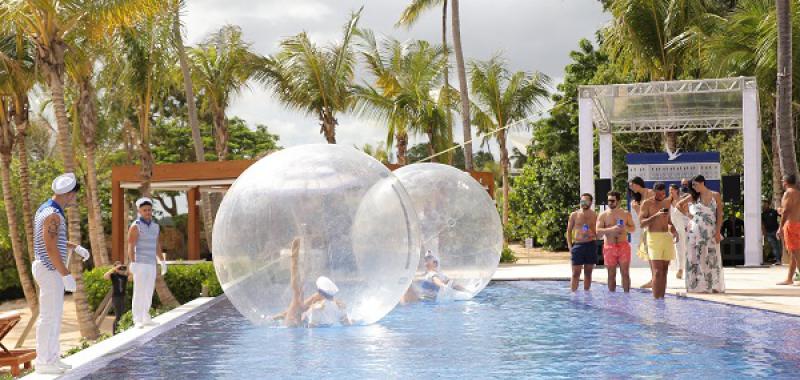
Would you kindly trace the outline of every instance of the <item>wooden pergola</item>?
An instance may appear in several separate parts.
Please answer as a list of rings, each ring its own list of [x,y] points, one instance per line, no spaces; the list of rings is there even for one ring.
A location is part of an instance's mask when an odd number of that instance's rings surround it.
[[[247,160],[230,161],[198,162],[154,165],[151,181],[151,189],[157,191],[185,191],[187,195],[188,212],[187,235],[187,252],[189,260],[200,260],[200,221],[199,203],[201,191],[216,192],[225,192],[239,176],[243,172],[257,161]],[[112,167],[112,261],[125,262],[125,234],[128,227],[125,209],[125,189],[139,189],[141,185],[140,166],[136,165]],[[493,200],[495,191],[494,175],[490,172],[478,172],[472,171],[471,176],[484,186]],[[398,165],[390,164],[386,166],[391,170],[398,169]]]
[[[234,182],[242,172],[256,161],[240,160],[238,161],[222,161],[169,164],[154,165],[151,181],[151,189],[156,190],[185,191],[187,195],[188,212],[187,235],[187,251],[189,260],[200,260],[200,222],[199,203],[201,191],[223,192]],[[127,224],[125,210],[125,189],[138,189],[142,182],[140,175],[140,166],[136,165],[112,167],[112,260],[118,260],[124,263],[125,243],[125,233],[127,229]]]

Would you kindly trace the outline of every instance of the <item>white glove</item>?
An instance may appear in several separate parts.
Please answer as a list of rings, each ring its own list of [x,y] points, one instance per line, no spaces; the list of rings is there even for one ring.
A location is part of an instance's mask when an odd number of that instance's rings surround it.
[[[64,290],[68,292],[75,292],[77,286],[74,277],[70,274],[67,275],[62,277],[62,281],[64,286]]]
[[[90,257],[90,252],[85,248],[81,246],[77,246],[74,250],[74,252],[80,256],[84,262],[87,261]]]
[[[161,270],[161,274],[162,276],[166,275],[167,271],[167,263],[164,261],[160,261]]]

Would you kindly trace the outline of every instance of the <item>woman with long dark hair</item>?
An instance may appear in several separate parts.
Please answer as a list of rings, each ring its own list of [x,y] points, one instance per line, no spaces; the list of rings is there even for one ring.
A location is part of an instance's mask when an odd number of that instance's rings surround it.
[[[724,277],[720,247],[723,212],[723,204],[720,194],[709,189],[705,185],[705,179],[702,175],[698,175],[691,180],[690,191],[691,197],[682,200],[681,204],[687,204],[691,218],[688,228],[687,266],[685,280],[688,292],[705,293],[721,293],[725,291]]]
[[[631,209],[635,227],[634,233],[632,235],[632,248],[638,257],[643,260],[648,262],[651,270],[651,280],[640,286],[643,288],[652,288],[652,275],[654,271],[652,264],[649,260],[649,256],[647,252],[647,245],[642,242],[646,242],[646,233],[641,227],[640,220],[641,206],[644,201],[653,197],[653,190],[647,189],[643,178],[636,176],[629,181],[629,189],[631,192],[633,200],[631,204]]]

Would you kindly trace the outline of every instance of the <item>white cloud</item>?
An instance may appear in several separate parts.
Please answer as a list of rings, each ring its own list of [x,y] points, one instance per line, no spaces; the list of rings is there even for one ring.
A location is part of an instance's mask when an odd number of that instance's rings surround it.
[[[580,38],[594,39],[594,34],[608,19],[599,1],[593,0],[496,0],[490,3],[481,1],[461,3],[462,36],[466,59],[487,59],[501,51],[513,70],[541,71],[553,78],[555,85],[563,76],[563,67],[570,62],[569,52],[576,49]],[[343,0],[327,2],[313,0],[267,1],[230,0],[225,2],[213,0],[190,0],[184,18],[190,43],[197,43],[207,34],[228,23],[241,25],[246,40],[252,41],[255,50],[262,54],[274,53],[281,38],[306,30],[314,41],[321,44],[339,38],[343,26],[351,12],[364,5],[360,26],[373,29],[378,34],[392,35],[400,39],[425,39],[437,43],[441,41],[441,14],[439,10],[433,10],[424,15],[412,29],[397,29],[393,26],[408,1],[383,1]],[[243,117],[250,125],[267,124],[273,133],[279,134],[283,146],[325,142],[316,119],[285,108],[257,84],[252,84],[252,90],[245,90],[234,101],[228,111],[229,115]],[[385,139],[386,131],[373,121],[358,118],[348,115],[338,115],[337,142],[350,145],[374,144]],[[458,142],[463,141],[459,120],[455,120],[454,134]],[[531,132],[515,131],[513,135],[529,139]],[[411,143],[425,142],[425,137],[412,137]],[[475,138],[475,151],[479,148],[481,138]],[[457,87],[457,80],[454,73],[450,81]],[[492,145],[492,151],[496,152],[496,146]]]

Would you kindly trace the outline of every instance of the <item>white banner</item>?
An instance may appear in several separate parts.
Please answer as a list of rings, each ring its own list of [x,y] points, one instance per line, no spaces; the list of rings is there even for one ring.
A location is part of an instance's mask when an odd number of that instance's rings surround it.
[[[674,164],[642,164],[628,165],[629,180],[635,177],[641,177],[644,181],[653,182],[677,181],[683,178],[690,179],[699,174],[704,176],[706,180],[717,181],[721,179],[721,168],[719,163],[678,163]]]

